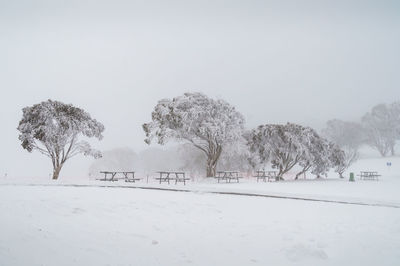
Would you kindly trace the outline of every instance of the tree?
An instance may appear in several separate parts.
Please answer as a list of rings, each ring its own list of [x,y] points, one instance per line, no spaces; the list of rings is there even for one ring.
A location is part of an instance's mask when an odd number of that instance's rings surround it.
[[[378,150],[383,157],[387,156],[389,152],[393,155],[395,155],[394,147],[396,142],[396,140],[400,139],[400,102],[396,102],[390,105],[382,104],[377,105],[372,108],[371,112],[367,113],[362,119],[362,124],[365,130],[367,139],[367,143],[372,147]]]
[[[252,131],[248,137],[248,143],[251,152],[253,152],[257,154],[260,163],[265,163],[269,161],[271,162],[273,168],[277,168],[279,171],[277,176],[277,180],[283,180],[283,175],[292,169],[300,160],[302,155],[307,148],[302,139],[306,128],[292,123],[288,123],[285,125],[277,125],[273,124],[267,125],[262,125]]]
[[[335,169],[335,171],[339,174],[340,178],[344,178],[343,175],[344,171],[350,166],[353,161],[354,156],[348,154],[352,151],[345,151],[341,149],[338,145],[331,143],[330,150],[330,158],[329,158],[332,165]]]
[[[240,140],[244,125],[244,118],[235,108],[223,100],[214,100],[201,93],[185,93],[184,95],[171,99],[164,99],[159,101],[152,113],[152,121],[142,125],[146,135],[145,143],[150,144],[155,137],[158,143],[162,145],[171,139],[188,142],[203,152],[207,156],[206,171],[207,177],[215,176],[217,163],[225,145]]]
[[[335,155],[336,158],[333,160],[337,162],[335,170],[341,178],[343,178],[343,174],[346,169],[357,160],[359,155],[358,151],[360,147],[365,141],[365,137],[363,133],[362,127],[360,124],[353,122],[348,122],[335,119],[333,120],[329,120],[325,129],[321,133],[338,146],[331,149],[338,151],[340,154]]]
[[[262,125],[247,135],[247,139],[250,151],[256,154],[258,158],[252,158],[253,165],[259,165],[271,162],[273,168],[279,169],[277,180],[283,179],[283,175],[292,169],[296,165],[300,166],[301,170],[296,174],[295,179],[309,170],[318,177],[322,175],[326,175],[327,171],[332,167],[331,154],[331,149],[332,143],[318,135],[318,133],[312,128],[290,123],[284,125]]]
[[[101,140],[104,127],[101,123],[90,117],[90,115],[83,110],[74,106],[57,101],[48,100],[32,106],[23,108],[23,115],[21,120],[17,129],[20,132],[19,139],[23,148],[30,152],[36,150],[50,158],[53,166],[53,179],[58,179],[60,171],[67,160],[78,154],[82,153],[86,156],[90,155],[96,158],[102,157],[99,151],[92,149],[89,143],[85,141],[78,141],[81,135],[89,138],[94,137]]]
[[[331,158],[332,154],[332,148],[334,144],[323,138],[319,138],[317,142],[313,147],[313,156],[314,160],[312,165],[311,172],[312,174],[316,175],[317,179],[321,177],[321,175],[327,176],[328,171],[333,167],[334,167],[334,165]]]
[[[306,173],[309,170],[318,177],[326,173],[329,169],[331,164],[329,158],[329,142],[325,139],[318,135],[318,133],[313,129],[309,127],[302,127],[302,133],[299,139],[301,143],[303,148],[299,158],[298,164],[303,167],[301,171],[296,174],[295,179],[298,179],[299,176]]]

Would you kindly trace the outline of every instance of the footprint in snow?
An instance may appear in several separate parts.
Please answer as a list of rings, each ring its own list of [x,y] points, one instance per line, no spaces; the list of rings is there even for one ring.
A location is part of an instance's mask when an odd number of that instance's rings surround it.
[[[87,212],[83,209],[79,208],[74,208],[72,212],[72,213],[77,214],[81,214]]]
[[[317,259],[324,260],[328,259],[328,255],[326,253],[323,249],[315,248],[306,245],[300,244],[298,244],[286,249],[285,250],[285,254],[288,259],[292,261],[299,261],[307,259]]]

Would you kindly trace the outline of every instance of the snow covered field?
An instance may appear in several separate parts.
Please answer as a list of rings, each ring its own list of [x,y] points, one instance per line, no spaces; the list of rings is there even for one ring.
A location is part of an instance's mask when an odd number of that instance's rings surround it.
[[[133,185],[139,186],[187,189],[196,192],[179,192],[112,187],[95,187],[100,185],[127,186],[124,182],[107,183],[96,181],[81,181],[21,180],[10,178],[0,180],[0,265],[312,265],[400,265],[400,207],[400,192],[400,158],[391,158],[392,169],[386,167],[386,159],[363,159],[352,167],[352,171],[377,170],[383,175],[380,181],[357,181],[353,183],[331,177],[327,180],[305,180],[283,182],[257,183],[249,178],[238,184],[217,184],[213,182],[196,182],[186,185],[160,185],[142,182]],[[211,194],[206,191],[240,192],[269,195],[301,196],[306,198],[335,200],[365,203],[383,203],[394,207],[363,206],[334,203],[246,196]],[[76,184],[88,185],[84,187],[58,186]]]

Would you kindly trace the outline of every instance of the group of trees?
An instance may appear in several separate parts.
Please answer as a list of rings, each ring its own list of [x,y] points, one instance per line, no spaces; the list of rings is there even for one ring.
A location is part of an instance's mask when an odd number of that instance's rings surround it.
[[[337,120],[338,119],[327,121],[326,128],[322,131],[322,135],[339,146],[339,147],[344,153],[344,162],[342,169],[338,169],[339,173],[343,172],[347,167],[357,160],[359,153],[359,148],[365,144],[376,150],[384,157],[390,155],[395,156],[395,149],[396,141],[400,139],[400,102],[395,102],[388,105],[384,104],[380,104],[373,107],[371,111],[365,114],[360,120],[360,122],[352,122]]]
[[[244,116],[226,101],[212,99],[201,93],[186,93],[172,99],[163,99],[158,102],[151,115],[152,120],[142,126],[146,135],[145,142],[149,145],[153,140],[162,145],[171,140],[187,143],[180,148],[190,156],[182,158],[184,165],[188,166],[202,162],[206,165],[206,175],[210,177],[215,176],[217,167],[245,170],[261,167],[268,163],[279,171],[278,178],[283,180],[283,175],[295,167],[299,169],[294,179],[309,171],[318,177],[325,174],[332,168],[342,177],[345,170],[357,159],[359,147],[365,143],[376,149],[384,156],[390,153],[394,155],[394,145],[400,137],[400,101],[389,105],[377,105],[361,119],[361,123],[348,122],[337,120],[330,120],[320,136],[313,128],[290,123],[283,125],[266,124],[249,131],[244,128]],[[105,127],[83,110],[57,101],[49,100],[23,109],[23,116],[18,127],[23,148],[29,151],[37,150],[50,158],[53,166],[53,179],[57,179],[61,169],[68,159],[80,153],[97,158],[101,157],[101,153],[91,148],[88,142],[78,139],[84,137],[101,139]]]
[[[210,177],[215,176],[217,163],[221,157],[223,164],[228,165],[232,161],[246,162],[256,168],[271,162],[273,168],[279,169],[278,178],[283,179],[283,175],[297,165],[301,166],[302,170],[297,174],[296,178],[309,170],[318,176],[325,174],[330,168],[334,167],[338,169],[344,165],[344,152],[336,145],[321,137],[311,128],[289,123],[285,125],[263,125],[249,132],[244,131],[244,118],[234,107],[222,100],[214,100],[201,93],[185,93],[184,95],[171,99],[164,99],[158,102],[152,114],[152,121],[143,125],[146,136],[146,143],[150,144],[154,138],[160,144],[164,144],[171,139],[191,143],[194,147],[203,152],[206,158],[206,175]]]

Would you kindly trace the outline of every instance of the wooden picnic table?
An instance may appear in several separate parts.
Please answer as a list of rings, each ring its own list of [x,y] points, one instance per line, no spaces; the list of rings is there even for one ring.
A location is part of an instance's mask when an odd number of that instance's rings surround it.
[[[104,174],[104,178],[99,179],[97,180],[104,181],[117,181],[120,179],[124,179],[126,183],[127,182],[134,182],[140,180],[140,178],[135,178],[135,172],[131,171],[100,171],[100,173]],[[123,177],[121,178],[116,178],[117,174],[122,174]],[[109,176],[110,176],[110,178],[106,178]]]
[[[191,179],[185,177],[185,172],[173,171],[159,171],[156,173],[159,173],[159,177],[154,179],[159,180],[160,185],[163,182],[167,182],[169,185],[171,180],[174,181],[176,185],[179,182],[183,182],[185,186],[186,185],[186,181]]]
[[[228,183],[229,182],[230,184],[231,180],[236,180],[238,184],[239,183],[239,179],[242,178],[239,171],[217,171],[217,174],[215,178],[217,178],[219,184],[220,180],[224,180]]]
[[[258,183],[261,178],[265,183],[268,180],[269,183],[270,179],[275,180],[276,180],[277,175],[277,171],[273,170],[258,170],[257,172],[256,170],[256,175],[253,177],[257,177],[257,181]]]
[[[361,171],[359,175],[358,175],[360,178],[360,180],[377,180],[377,181],[379,180],[379,176],[382,176],[380,175],[379,175],[377,171]]]

